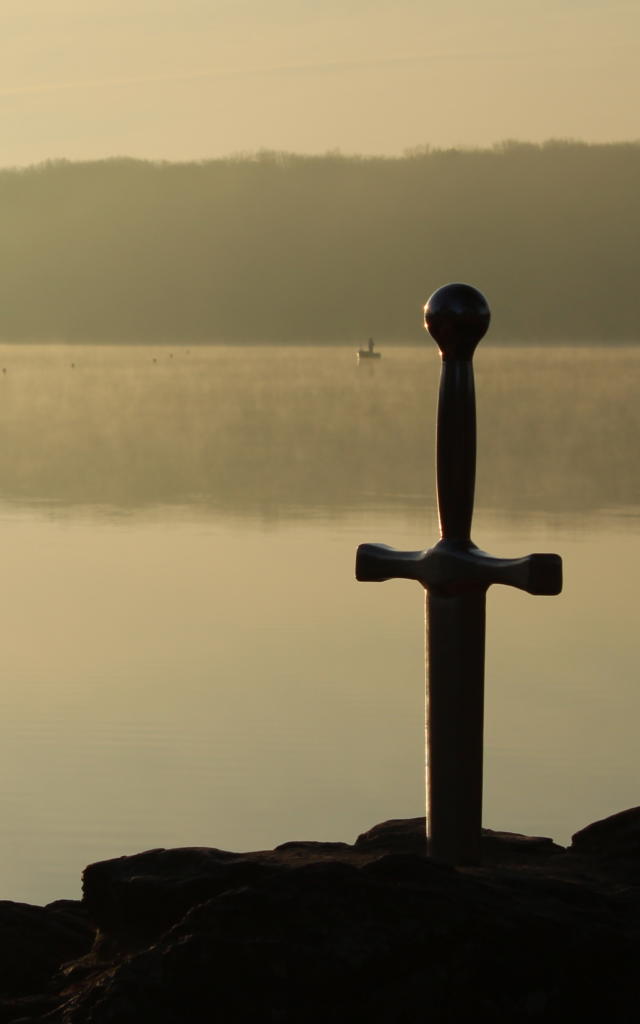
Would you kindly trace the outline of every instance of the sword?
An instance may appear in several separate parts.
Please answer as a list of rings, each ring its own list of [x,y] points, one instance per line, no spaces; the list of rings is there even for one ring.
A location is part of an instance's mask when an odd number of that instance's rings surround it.
[[[481,859],[485,625],[486,591],[491,584],[505,584],[536,595],[558,595],[562,588],[562,561],[557,554],[537,553],[515,559],[497,558],[478,549],[471,539],[476,457],[476,418],[472,357],[490,322],[490,309],[484,296],[470,285],[455,283],[440,288],[428,299],[424,311],[426,327],[438,346],[442,359],[437,421],[436,466],[437,497],[441,539],[429,550],[401,552],[382,544],[361,544],[356,555],[356,580],[377,582],[395,578],[417,580],[425,589],[427,700],[426,711],[428,855],[439,862],[455,865],[477,865]]]

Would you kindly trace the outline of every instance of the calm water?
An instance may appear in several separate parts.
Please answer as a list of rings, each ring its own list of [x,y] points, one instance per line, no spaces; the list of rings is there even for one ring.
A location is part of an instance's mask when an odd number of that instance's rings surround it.
[[[387,350],[377,365],[357,366],[351,349],[0,347],[0,457],[2,742],[0,746],[1,898],[40,902],[79,895],[81,870],[88,862],[156,846],[209,845],[236,850],[265,848],[290,839],[348,840],[384,818],[420,815],[424,806],[423,596],[418,584],[355,584],[354,549],[363,540],[416,549],[438,539],[433,488],[433,426],[439,367],[434,345],[420,347]],[[511,557],[545,549],[563,554],[566,583],[561,597],[535,598],[501,587],[489,591],[484,824],[492,828],[549,835],[562,842],[591,820],[640,802],[637,578],[640,570],[639,353],[629,348],[500,350],[484,343],[476,358],[479,417],[479,461],[474,540],[487,550]]]

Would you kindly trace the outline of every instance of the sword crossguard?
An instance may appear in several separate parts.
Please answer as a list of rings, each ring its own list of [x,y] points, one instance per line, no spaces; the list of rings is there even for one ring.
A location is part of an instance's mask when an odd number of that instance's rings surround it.
[[[380,582],[395,578],[413,579],[419,582],[427,589],[452,594],[471,589],[486,590],[491,584],[505,584],[534,595],[557,595],[562,589],[562,560],[557,554],[535,553],[521,558],[511,559],[494,557],[479,549],[473,544],[459,545],[443,540],[432,548],[421,551],[402,552],[383,544],[363,544],[358,547],[356,558],[356,577],[357,581]]]

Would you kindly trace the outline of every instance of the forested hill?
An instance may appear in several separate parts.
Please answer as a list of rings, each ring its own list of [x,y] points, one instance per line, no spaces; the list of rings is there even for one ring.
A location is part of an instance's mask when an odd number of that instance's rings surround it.
[[[433,289],[451,280],[465,280],[485,291],[494,312],[492,338],[510,340],[637,340],[640,330],[638,259],[640,251],[640,143],[597,145],[552,141],[542,146],[511,142],[485,150],[423,150],[396,159],[268,154],[180,164],[114,159],[88,163],[58,162],[0,172],[0,335],[4,340],[213,341],[362,341],[372,335],[381,342],[421,338],[421,306]]]

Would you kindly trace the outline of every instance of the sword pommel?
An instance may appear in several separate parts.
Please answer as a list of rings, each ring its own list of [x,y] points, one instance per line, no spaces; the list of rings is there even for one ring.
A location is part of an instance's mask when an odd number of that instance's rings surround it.
[[[444,359],[471,359],[477,345],[487,331],[490,321],[490,308],[483,294],[473,287],[462,283],[453,283],[441,287],[430,296],[424,308],[425,326],[436,342]]]

